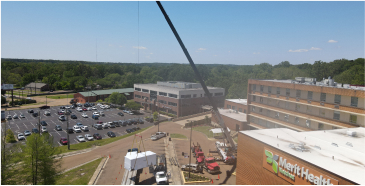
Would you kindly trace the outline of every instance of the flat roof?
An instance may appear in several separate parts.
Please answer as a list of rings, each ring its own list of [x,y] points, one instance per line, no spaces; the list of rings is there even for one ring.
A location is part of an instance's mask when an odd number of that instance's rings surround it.
[[[365,128],[361,127],[357,127],[359,128],[327,130],[321,131],[297,132],[291,129],[281,128],[244,131],[239,132],[264,143],[276,149],[280,150],[328,171],[359,184],[365,185]],[[289,145],[293,143],[296,147],[300,142],[304,142],[306,151],[303,152],[292,149]],[[357,132],[356,137],[349,136],[346,134],[348,130]],[[349,141],[353,147],[346,145]],[[313,147],[318,145],[320,149]],[[334,155],[334,161],[332,158]],[[337,146],[333,144],[334,142]]]
[[[170,92],[177,92],[184,91],[195,90],[199,90],[204,91],[203,88],[179,88],[164,86],[159,85],[155,84],[134,84],[134,87],[138,88],[142,88],[142,87],[147,89],[155,91]],[[210,90],[224,90],[224,88],[214,87],[206,87]]]
[[[237,114],[236,111],[229,109],[218,109],[218,110],[220,114],[225,116],[236,120],[242,122],[247,122],[247,115],[245,113],[239,112],[237,110]]]
[[[240,104],[245,105],[247,105],[247,99],[225,99],[228,101]]]
[[[122,89],[117,89],[101,90],[94,90],[86,92],[78,92],[85,97],[91,96],[102,95],[108,95],[114,93],[112,92],[125,93],[132,93],[134,92],[134,88],[126,88]]]
[[[337,86],[330,86],[323,83],[319,81],[316,82],[316,84],[310,83],[312,82],[307,82],[301,83],[295,80],[276,80],[278,79],[270,80],[264,79],[262,80],[258,79],[256,80],[265,81],[269,81],[283,83],[299,84],[315,86],[326,87],[336,88],[343,89],[357,90],[361,90],[364,91],[365,89],[365,87],[360,86],[356,86],[348,84],[344,84],[343,83],[344,87],[341,87],[342,84],[341,83],[337,83]]]

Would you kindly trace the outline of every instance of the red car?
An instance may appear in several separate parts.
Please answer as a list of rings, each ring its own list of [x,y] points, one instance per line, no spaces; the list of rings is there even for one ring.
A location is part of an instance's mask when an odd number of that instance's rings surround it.
[[[86,109],[85,107],[81,110],[86,111],[87,111],[87,107]]]
[[[97,124],[103,124],[103,122],[102,121],[98,121]]]
[[[100,134],[96,133],[93,135],[93,138],[98,140],[103,138],[102,137]]]
[[[60,143],[64,145],[66,145],[68,142],[66,137],[61,137],[60,139]]]
[[[63,115],[65,114],[61,111],[58,111],[58,115]]]

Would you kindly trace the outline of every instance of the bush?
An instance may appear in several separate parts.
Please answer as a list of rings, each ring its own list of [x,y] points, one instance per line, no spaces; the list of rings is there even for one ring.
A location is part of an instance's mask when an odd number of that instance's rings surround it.
[[[96,103],[100,103],[104,101],[100,99],[96,101]]]
[[[22,99],[20,100],[18,100],[14,101],[15,106],[16,105],[27,104],[36,103],[36,100]],[[12,101],[11,102],[10,100],[9,105],[12,105]]]
[[[6,135],[6,142],[8,143],[12,143],[16,142],[16,141],[13,131],[10,129],[8,129]]]
[[[162,114],[167,115],[171,117],[176,118],[177,116],[173,114],[161,111],[158,113]]]

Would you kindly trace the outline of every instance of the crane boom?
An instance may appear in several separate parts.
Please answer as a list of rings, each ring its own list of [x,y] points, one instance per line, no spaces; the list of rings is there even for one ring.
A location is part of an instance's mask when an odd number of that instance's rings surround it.
[[[175,36],[179,43],[193,70],[203,89],[205,93],[208,97],[208,99],[211,104],[213,108],[213,113],[217,118],[221,127],[223,128],[223,130],[225,137],[231,146],[232,147],[234,147],[234,143],[232,138],[229,133],[227,128],[217,108],[216,104],[212,98],[211,94],[210,94],[208,89],[200,75],[193,61],[183,43],[180,37],[163,7],[160,1],[156,1],[159,7],[170,27]]]

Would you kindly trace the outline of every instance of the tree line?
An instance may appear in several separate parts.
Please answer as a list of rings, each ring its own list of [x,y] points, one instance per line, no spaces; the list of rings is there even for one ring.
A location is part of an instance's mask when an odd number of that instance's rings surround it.
[[[158,81],[176,81],[197,82],[194,72],[189,64],[155,63],[142,63],[138,64],[126,63],[109,63],[78,61],[46,60],[20,59],[8,59],[2,58],[1,69],[2,83],[15,84],[22,87],[31,82],[41,82],[49,84],[53,90],[74,90],[79,91],[84,90],[86,86],[95,89],[98,84],[104,89],[117,88],[131,88],[136,83],[155,83]],[[364,58],[359,58],[354,60],[342,59],[335,60],[330,62],[316,61],[312,64],[307,63],[296,65],[291,64],[287,60],[276,65],[272,65],[268,63],[263,63],[255,65],[217,65],[215,64],[207,65],[197,64],[197,69],[208,86],[220,87],[225,88],[226,94],[226,98],[247,98],[247,87],[248,79],[293,79],[296,77],[312,77],[318,80],[331,76],[336,82],[357,85],[364,85]]]

